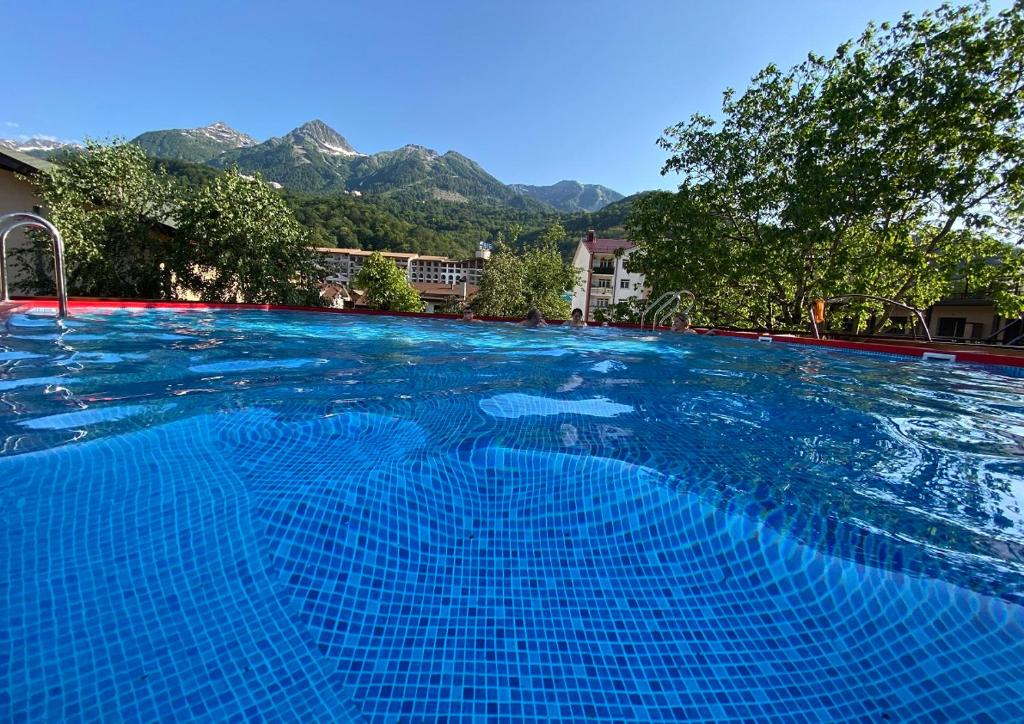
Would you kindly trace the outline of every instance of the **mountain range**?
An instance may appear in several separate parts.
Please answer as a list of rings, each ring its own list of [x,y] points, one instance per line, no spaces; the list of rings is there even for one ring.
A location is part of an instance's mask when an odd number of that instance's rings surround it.
[[[324,194],[345,193],[356,195],[366,194],[408,202],[440,201],[453,203],[476,202],[540,212],[546,209],[564,212],[595,211],[624,196],[603,186],[564,181],[550,186],[505,185],[472,160],[452,150],[441,154],[420,145],[407,145],[395,150],[369,154],[358,152],[348,140],[320,120],[312,120],[279,137],[260,142],[220,121],[200,128],[148,131],[131,140],[153,157],[226,168],[235,165],[244,173],[259,172],[265,179],[297,192]],[[66,146],[40,138],[23,141],[0,141],[2,145],[43,157]]]
[[[78,143],[60,141],[50,137],[23,137],[19,140],[9,139],[0,139],[0,148],[5,148],[45,159],[49,154],[58,152],[63,149],[79,147]]]
[[[564,180],[548,186],[512,184],[511,188],[518,192],[548,204],[557,209],[568,212],[585,211],[596,211],[625,197],[621,194],[604,186],[592,184],[585,184],[572,180]]]
[[[146,132],[133,139],[133,143],[142,147],[150,156],[201,163],[207,163],[228,150],[254,146],[258,144],[257,140],[232,128],[223,122],[216,122],[208,126],[192,129],[175,129]]]

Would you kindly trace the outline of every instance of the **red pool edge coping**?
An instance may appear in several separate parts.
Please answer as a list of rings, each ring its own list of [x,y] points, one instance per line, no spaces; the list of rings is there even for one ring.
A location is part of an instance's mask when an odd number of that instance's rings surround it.
[[[698,334],[709,334],[754,340],[769,339],[774,343],[807,345],[866,352],[881,353],[912,357],[923,357],[926,352],[955,355],[957,362],[1024,368],[1024,357],[973,351],[950,347],[924,344],[907,345],[895,343],[858,342],[846,340],[818,339],[788,334],[773,334],[739,331],[697,329]],[[68,299],[69,310],[110,309],[231,310],[287,311],[325,313],[351,315],[410,317],[417,318],[460,319],[462,315],[437,313],[403,312],[363,309],[345,309],[291,305],[134,300],[92,299]],[[23,308],[56,308],[57,304],[55,298],[17,297],[7,304],[0,304],[0,312]],[[476,316],[477,320],[488,322],[521,322],[521,318]],[[608,327],[640,329],[640,325],[632,323],[609,323]],[[553,320],[556,325],[566,322]]]

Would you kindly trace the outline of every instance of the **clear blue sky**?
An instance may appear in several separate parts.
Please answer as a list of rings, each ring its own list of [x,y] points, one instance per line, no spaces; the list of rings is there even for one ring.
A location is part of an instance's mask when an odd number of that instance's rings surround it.
[[[654,144],[662,129],[698,111],[716,113],[724,87],[744,88],[753,74],[769,62],[789,67],[811,52],[829,53],[844,40],[859,34],[869,20],[897,19],[904,10],[918,11],[938,5],[940,0],[711,0],[379,0],[363,2],[147,2],[0,0],[5,27],[0,137],[41,134],[67,139],[136,135],[145,130],[200,126],[219,119],[262,140],[285,132],[307,120],[320,117],[364,153],[413,143],[465,153],[505,183],[549,184],[565,178],[604,184],[624,193],[675,184],[658,173],[665,156]]]

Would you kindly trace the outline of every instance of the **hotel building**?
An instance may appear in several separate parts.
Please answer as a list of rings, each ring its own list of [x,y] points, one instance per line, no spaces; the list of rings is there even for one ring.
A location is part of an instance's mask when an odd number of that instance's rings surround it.
[[[426,311],[433,312],[447,297],[456,296],[466,300],[475,295],[486,263],[490,256],[490,251],[487,245],[482,244],[471,259],[460,259],[411,253],[381,251],[380,254],[394,262],[420,294],[427,306]],[[358,249],[321,247],[316,249],[328,273],[326,280],[329,284],[350,288],[366,260],[375,251]],[[348,295],[338,294],[337,299],[342,300],[347,299]]]

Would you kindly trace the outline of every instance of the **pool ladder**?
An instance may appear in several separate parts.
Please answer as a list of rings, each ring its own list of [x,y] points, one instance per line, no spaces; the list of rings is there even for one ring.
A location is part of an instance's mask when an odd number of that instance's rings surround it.
[[[663,321],[675,311],[673,305],[678,305],[684,295],[689,296],[689,304],[682,313],[688,315],[695,303],[695,295],[687,290],[667,291],[658,297],[654,302],[647,307],[641,315],[640,322],[641,330],[644,325],[644,318],[650,312],[652,316],[652,330],[656,329],[659,323]]]
[[[0,215],[0,290],[2,297],[1,303],[10,303],[6,255],[8,237],[15,230],[21,228],[36,228],[45,231],[51,237],[53,250],[56,290],[58,305],[58,318],[67,318],[68,308],[64,259],[64,242],[58,229],[49,221],[41,216],[32,213],[17,212]]]
[[[926,338],[929,343],[933,341],[924,313],[918,308],[890,299],[878,296],[863,294],[847,294],[827,298],[822,300],[826,306],[835,302],[855,300],[864,300],[880,302],[901,308],[914,314],[916,318],[911,330],[915,340],[917,339],[917,330],[916,323],[920,324]],[[814,311],[814,301],[808,304],[809,317],[813,333],[816,339],[820,339],[820,332]]]

